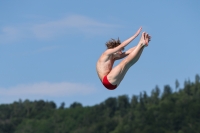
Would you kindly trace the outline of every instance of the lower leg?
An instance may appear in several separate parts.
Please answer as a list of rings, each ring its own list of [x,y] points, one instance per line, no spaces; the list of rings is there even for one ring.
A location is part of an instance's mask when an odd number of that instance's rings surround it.
[[[136,46],[133,47],[126,51],[126,53],[130,53],[135,50]]]
[[[139,43],[133,51],[124,59],[121,63],[128,66],[129,67],[130,67],[137,62],[141,55],[144,48],[143,44]]]
[[[143,52],[144,46],[139,51],[138,53],[136,53],[136,55],[135,58],[134,58],[130,62],[132,62],[132,65],[138,61],[142,53]],[[134,52],[134,51],[133,52]],[[136,52],[137,52],[137,51]]]

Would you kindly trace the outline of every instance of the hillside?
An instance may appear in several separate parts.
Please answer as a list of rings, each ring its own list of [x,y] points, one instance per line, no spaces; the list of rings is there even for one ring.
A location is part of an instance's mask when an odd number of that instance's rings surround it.
[[[0,133],[199,133],[200,131],[200,77],[196,74],[194,82],[188,81],[184,81],[184,88],[179,88],[179,81],[175,82],[177,88],[173,89],[168,85],[165,85],[162,91],[157,86],[152,90],[151,95],[147,95],[147,93],[143,92],[138,95],[133,95],[130,99],[127,95],[123,95],[116,97],[109,97],[104,101],[96,105],[88,107],[83,107],[81,103],[72,103],[69,108],[65,108],[63,103],[60,107],[56,107],[56,104],[52,101],[45,101],[41,100],[37,101],[21,100],[15,102],[11,104],[0,104]]]

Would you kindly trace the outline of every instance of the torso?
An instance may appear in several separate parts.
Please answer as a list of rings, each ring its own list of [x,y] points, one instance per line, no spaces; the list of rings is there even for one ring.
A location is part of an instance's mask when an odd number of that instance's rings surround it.
[[[108,75],[109,73],[112,69],[114,63],[114,59],[112,55],[111,56],[107,55],[106,55],[103,53],[97,62],[96,68],[97,70],[98,75],[101,81],[102,81],[104,76]]]

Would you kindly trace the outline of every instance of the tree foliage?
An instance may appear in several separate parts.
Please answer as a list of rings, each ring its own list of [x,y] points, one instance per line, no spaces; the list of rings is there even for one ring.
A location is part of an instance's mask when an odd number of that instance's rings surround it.
[[[11,104],[0,104],[0,133],[199,133],[200,131],[200,78],[196,74],[194,83],[188,80],[184,82],[184,88],[180,88],[179,85],[178,80],[175,81],[176,84],[175,89],[179,88],[174,93],[172,88],[168,85],[164,86],[162,93],[159,87],[157,86],[152,90],[150,96],[146,92],[142,92],[138,95],[133,95],[130,99],[127,95],[123,95],[116,97],[111,97],[96,105],[83,107],[81,103],[75,102],[71,104],[69,108],[65,108],[65,102],[61,103],[60,107],[56,107],[56,103],[47,101],[40,100],[36,101],[22,100],[17,101]]]

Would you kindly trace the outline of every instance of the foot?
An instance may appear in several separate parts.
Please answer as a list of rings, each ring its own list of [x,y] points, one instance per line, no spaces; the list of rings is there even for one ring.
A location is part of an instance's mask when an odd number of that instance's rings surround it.
[[[145,38],[146,46],[148,46],[148,44],[151,40],[151,35],[150,37],[148,33],[146,33]]]
[[[146,46],[147,47],[150,40],[151,40],[151,36],[148,35],[148,33],[143,32],[140,40],[140,43],[142,46]]]

